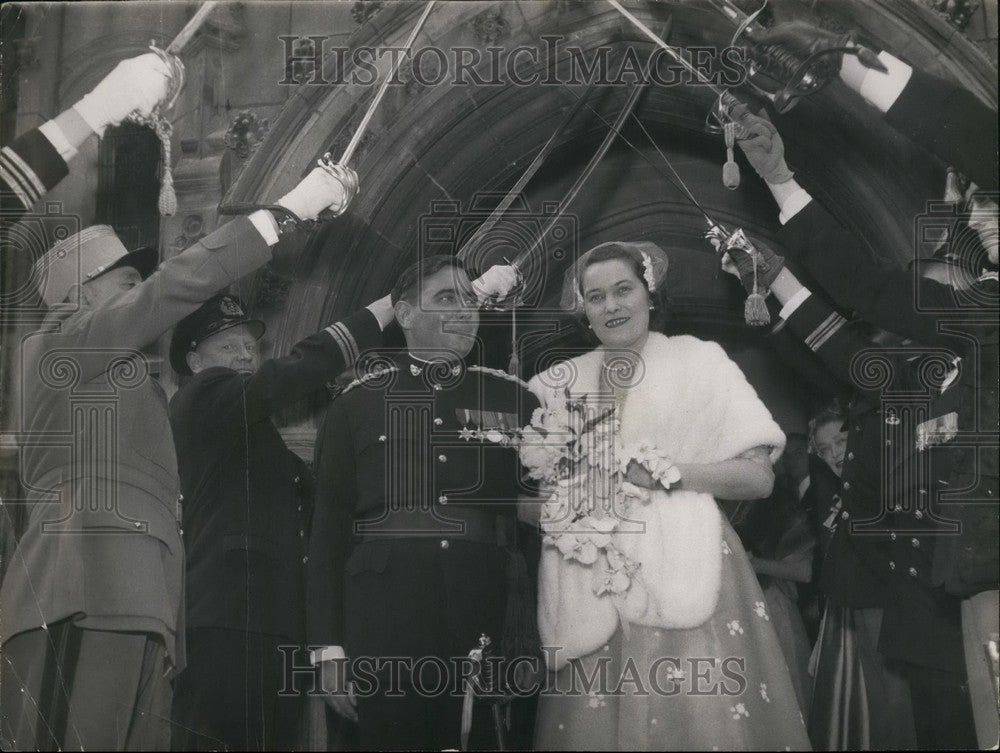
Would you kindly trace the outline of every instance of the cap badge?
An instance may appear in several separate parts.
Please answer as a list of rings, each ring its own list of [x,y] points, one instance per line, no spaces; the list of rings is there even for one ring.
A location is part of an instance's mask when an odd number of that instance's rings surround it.
[[[244,313],[239,304],[234,299],[227,297],[223,297],[220,302],[220,309],[223,315],[231,317],[244,316]]]

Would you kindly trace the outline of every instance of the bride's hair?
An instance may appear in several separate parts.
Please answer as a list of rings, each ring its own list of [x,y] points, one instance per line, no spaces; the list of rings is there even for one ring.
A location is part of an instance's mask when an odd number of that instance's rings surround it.
[[[639,244],[607,243],[594,248],[584,256],[576,266],[574,283],[578,292],[582,287],[583,276],[588,268],[597,263],[614,260],[621,260],[627,263],[647,292],[652,309],[649,313],[649,331],[662,331],[667,319],[664,293],[665,285],[662,277],[665,271],[658,274],[654,291],[648,292],[647,272],[641,252],[638,248]],[[576,318],[577,323],[588,339],[596,342],[597,338],[589,327],[585,312],[581,306]],[[664,253],[657,248],[660,254]]]

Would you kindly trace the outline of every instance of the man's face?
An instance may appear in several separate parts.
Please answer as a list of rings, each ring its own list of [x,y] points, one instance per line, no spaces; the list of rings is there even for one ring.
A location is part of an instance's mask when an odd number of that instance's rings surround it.
[[[841,423],[837,421],[828,421],[815,429],[812,440],[817,456],[827,464],[839,478],[842,472],[847,441],[847,433],[841,430]]]
[[[106,272],[84,283],[82,297],[86,305],[91,308],[96,308],[112,298],[134,288],[142,282],[142,277],[137,270],[129,266],[122,266]]]
[[[995,202],[975,195],[970,203],[968,222],[969,227],[976,231],[980,240],[987,252],[989,260],[995,266],[998,262],[998,242],[1000,242],[1000,232],[998,232],[998,206]]]
[[[199,344],[196,349],[187,355],[188,364],[192,372],[196,374],[203,370],[214,367],[224,367],[245,374],[252,374],[256,372],[260,364],[258,343],[249,326],[241,324],[229,328],[208,337]]]
[[[404,300],[398,304],[396,313],[397,319],[404,332],[408,348],[416,354],[429,351],[439,353],[453,352],[460,357],[467,355],[474,345],[479,325],[479,317],[477,300],[467,274],[462,270],[446,267],[422,279],[417,300]]]

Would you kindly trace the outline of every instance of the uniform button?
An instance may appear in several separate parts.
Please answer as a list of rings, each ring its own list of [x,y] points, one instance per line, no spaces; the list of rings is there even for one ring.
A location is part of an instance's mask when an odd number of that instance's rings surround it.
[[[438,417],[434,418],[433,423],[437,426],[439,426],[443,424],[443,419],[439,418],[441,417]]]
[[[841,514],[841,518],[845,520],[846,520],[850,517],[848,512],[846,511],[842,511]]]
[[[896,568],[895,562],[894,561],[890,561],[889,564],[889,569],[891,570],[895,570]]]
[[[448,462],[447,461],[447,456],[444,454],[440,454],[438,457],[438,461],[442,463]]]
[[[434,390],[439,391],[442,389],[441,385],[439,384],[434,384],[433,387]]]
[[[920,547],[920,540],[915,537],[911,539],[911,543],[913,547],[918,548]]]
[[[448,499],[446,495],[440,495],[438,500],[439,504],[443,505],[447,505],[448,503]]]
[[[297,484],[300,483],[300,476],[296,475],[293,480],[293,483]]]
[[[141,529],[142,527],[142,522],[138,521],[135,521],[134,523],[134,527],[137,529]]]
[[[298,505],[297,507],[297,511],[300,512],[302,512],[302,505]]]
[[[921,510],[917,510],[914,514],[917,519],[920,520],[923,518],[923,513]]]
[[[179,502],[183,502],[184,500],[184,495],[182,494],[178,494],[178,500]]]
[[[379,436],[378,441],[382,442],[386,442],[387,438],[385,434]]]
[[[895,541],[897,538],[897,534],[894,532],[890,532],[889,537],[891,541]]]
[[[854,427],[854,428],[856,432],[860,432],[861,431],[861,427],[859,424],[855,424]]]
[[[910,576],[912,577],[916,577],[917,575],[917,569],[914,567],[910,567],[908,571]]]
[[[886,440],[885,442],[886,446],[891,446],[892,443],[891,440]]]
[[[308,556],[303,556],[302,559],[302,563],[305,564],[308,562]]]
[[[851,487],[851,486],[850,482],[845,481],[843,484],[843,488],[845,491],[849,491]]]
[[[852,451],[847,453],[847,459],[849,460],[853,460],[855,456],[855,455]]]
[[[450,544],[448,540],[441,540],[440,543],[440,548],[445,550],[449,548]]]
[[[927,493],[928,492],[924,489],[919,489],[919,494],[922,495],[926,495]]]
[[[299,532],[300,538],[304,538],[305,536],[305,532],[304,530],[300,530]]]

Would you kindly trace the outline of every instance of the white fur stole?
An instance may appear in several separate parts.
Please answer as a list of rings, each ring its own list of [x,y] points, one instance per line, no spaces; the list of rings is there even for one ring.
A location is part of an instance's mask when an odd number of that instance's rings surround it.
[[[770,445],[772,462],[784,448],[784,435],[743,375],[718,344],[687,336],[668,337],[651,332],[642,353],[640,372],[625,401],[621,417],[621,441],[626,445],[642,441],[653,443],[671,461],[681,463],[712,463],[731,459],[757,446]],[[634,624],[680,629],[700,626],[715,612],[721,584],[722,519],[711,495],[679,489],[654,491],[648,501],[634,506],[613,537],[617,546],[641,566],[621,606],[623,617]],[[539,630],[553,672],[570,660],[598,650],[614,633],[620,620],[612,594],[597,596],[594,588],[604,578],[604,557],[589,566],[564,558],[554,546],[543,547],[539,576]],[[544,405],[563,398],[566,387],[574,398],[598,395],[605,351],[599,348],[580,357],[557,364],[533,378],[529,386]]]

